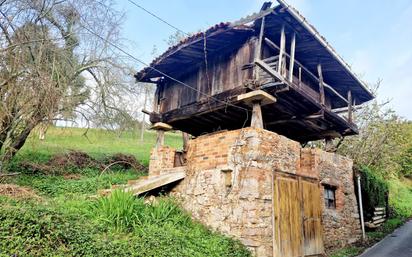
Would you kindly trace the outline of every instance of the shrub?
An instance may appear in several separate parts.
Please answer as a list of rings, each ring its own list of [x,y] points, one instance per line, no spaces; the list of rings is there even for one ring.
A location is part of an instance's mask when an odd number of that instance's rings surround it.
[[[383,179],[377,175],[377,173],[366,167],[362,167],[360,170],[361,176],[362,200],[364,207],[364,212],[369,216],[373,215],[374,207],[387,207],[387,199],[389,188],[387,182]]]

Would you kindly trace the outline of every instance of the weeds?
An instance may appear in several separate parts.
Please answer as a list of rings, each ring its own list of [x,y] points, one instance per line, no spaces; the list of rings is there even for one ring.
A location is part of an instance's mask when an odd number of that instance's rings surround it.
[[[108,226],[115,229],[117,231],[129,231],[133,228],[136,223],[138,219],[138,214],[143,212],[145,208],[145,205],[142,199],[137,199],[130,193],[124,192],[120,190],[114,190],[109,196],[100,198],[91,206],[91,215],[95,217],[99,221]]]
[[[167,198],[162,198],[155,202],[145,204],[143,198],[136,198],[130,193],[119,190],[115,190],[109,196],[100,198],[90,206],[90,215],[110,228],[112,228],[117,231],[129,232],[135,229],[140,230],[144,226],[155,224],[157,225],[188,226],[191,221],[189,215],[183,212],[175,202],[174,200]]]

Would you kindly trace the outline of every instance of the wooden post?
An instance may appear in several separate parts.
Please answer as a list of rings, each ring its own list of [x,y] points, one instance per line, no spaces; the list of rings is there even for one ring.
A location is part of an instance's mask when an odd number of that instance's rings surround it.
[[[173,128],[169,125],[165,123],[159,122],[158,122],[154,124],[151,129],[156,130],[157,132],[157,138],[156,142],[155,147],[156,148],[160,147],[164,145],[164,137],[165,131],[168,131],[172,129]]]
[[[251,127],[256,128],[262,128],[263,130],[263,119],[261,109],[261,101],[253,101],[252,104],[253,110],[252,108],[251,126]]]
[[[144,138],[145,126],[145,115],[147,114],[143,113],[143,116],[141,125],[140,142],[143,142]],[[144,103],[143,109],[146,110],[147,100],[148,94],[148,90],[147,86],[145,86],[145,90]]]
[[[265,21],[265,17],[263,17],[261,23],[260,32],[259,36],[258,41],[255,52],[255,61],[258,60],[260,60],[262,55],[262,46],[264,33]],[[254,74],[254,78],[258,81],[259,77],[258,67],[255,66],[253,70]]]
[[[303,67],[299,66],[299,72],[298,76],[299,78],[299,82],[298,86],[300,87],[301,86],[302,74],[302,68]]]
[[[155,146],[155,148],[158,148],[164,145],[164,135],[165,131],[163,130],[157,130],[157,138]]]
[[[352,101],[352,94],[350,89],[348,92],[347,101],[348,99],[348,115],[347,113],[348,117],[347,118],[348,122],[352,122],[352,114],[353,110]]]
[[[283,57],[285,50],[285,29],[284,25],[282,25],[280,41],[279,59],[278,64],[278,73],[282,74],[282,67]]]
[[[361,178],[359,174],[357,176],[358,194],[359,212],[361,222],[362,234],[362,239],[365,240],[366,238],[365,227],[364,223],[363,208],[362,197],[361,182]]]
[[[296,37],[296,33],[293,33],[291,44],[291,48],[289,69],[289,81],[292,82],[293,80],[293,73],[295,58],[295,53]]]
[[[319,90],[320,98],[320,102],[324,107],[325,103],[325,95],[324,90],[323,77],[321,64],[318,64],[317,68],[318,72],[319,80]]]
[[[183,146],[183,151],[187,151],[188,144],[189,138],[189,134],[184,132],[182,132]]]

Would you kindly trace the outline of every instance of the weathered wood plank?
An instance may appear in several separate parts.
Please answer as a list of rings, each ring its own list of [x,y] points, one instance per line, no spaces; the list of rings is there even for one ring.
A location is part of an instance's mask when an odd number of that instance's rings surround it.
[[[279,74],[282,74],[282,65],[283,57],[285,50],[285,40],[286,42],[285,35],[285,27],[286,26],[282,25],[280,39],[280,48],[279,52],[278,71]]]
[[[325,97],[324,86],[323,77],[322,68],[321,64],[318,64],[317,68],[319,79],[319,88],[320,98],[319,100],[322,106],[323,105],[324,107],[325,103]]]

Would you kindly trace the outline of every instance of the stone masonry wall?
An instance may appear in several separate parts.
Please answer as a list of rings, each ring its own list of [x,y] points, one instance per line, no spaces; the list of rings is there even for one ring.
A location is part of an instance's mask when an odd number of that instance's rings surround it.
[[[324,206],[323,207],[324,244],[326,249],[332,249],[339,248],[356,241],[360,239],[362,234],[360,225],[358,207],[354,189],[353,174],[352,167],[353,163],[351,159],[332,153],[328,153],[317,149],[319,159],[318,162],[318,167],[320,174],[321,185],[329,185],[335,187],[336,209],[329,209]],[[323,202],[323,186],[321,197]]]
[[[149,176],[153,176],[160,175],[164,170],[169,169],[174,167],[174,163],[175,155],[176,152],[174,148],[167,146],[160,146],[152,149],[150,156],[149,169]]]
[[[272,213],[273,206],[272,177],[275,172],[285,172],[313,178],[320,178],[325,183],[333,183],[337,188],[337,210],[323,208],[324,242],[327,248],[343,245],[360,237],[356,201],[353,189],[352,174],[352,163],[349,159],[317,149],[302,149],[300,144],[287,138],[262,129],[245,128],[239,130],[227,131],[205,135],[189,141],[187,155],[186,178],[173,189],[172,194],[181,199],[183,207],[192,214],[192,216],[211,228],[236,238],[251,249],[256,257],[272,257],[273,236]],[[173,165],[172,159],[173,151],[168,148],[158,150],[151,158],[151,173],[157,173],[159,168]],[[165,156],[167,161],[161,161],[155,155]]]
[[[174,189],[174,194],[181,198],[185,209],[192,213],[193,217],[214,229],[237,238],[252,250],[255,256],[264,257],[272,256],[272,210],[273,206],[272,199],[272,175],[275,170],[292,173],[296,173],[299,167],[300,155],[300,144],[271,132],[260,129],[245,128],[240,130],[230,131],[201,136],[189,142],[187,157],[187,177]]]

